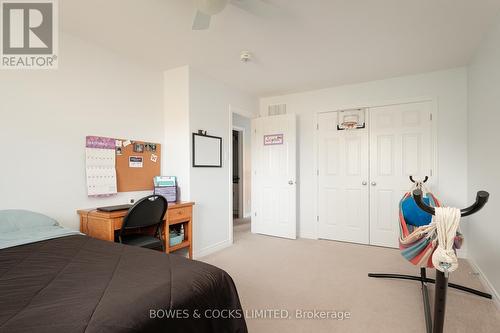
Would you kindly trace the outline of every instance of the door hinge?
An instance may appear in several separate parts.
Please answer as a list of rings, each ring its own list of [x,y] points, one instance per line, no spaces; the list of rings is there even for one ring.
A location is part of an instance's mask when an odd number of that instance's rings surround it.
[[[431,122],[433,119],[433,115],[431,112],[429,116],[430,120]]]
[[[317,217],[317,222],[319,222],[319,214]]]
[[[255,218],[257,216],[257,212],[255,212],[254,214]]]
[[[317,123],[316,129],[319,130],[319,123]]]

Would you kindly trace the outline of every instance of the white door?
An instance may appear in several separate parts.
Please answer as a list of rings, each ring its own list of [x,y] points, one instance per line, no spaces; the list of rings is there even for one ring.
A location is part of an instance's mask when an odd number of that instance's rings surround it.
[[[252,121],[252,207],[253,214],[251,225],[252,232],[281,237],[296,239],[296,233],[296,120],[293,114],[257,118]]]
[[[398,216],[399,202],[402,196],[410,188],[409,175],[421,180],[425,176],[431,176],[433,149],[432,145],[431,108],[431,102],[422,102],[372,108],[369,110],[370,118],[370,244],[382,246],[397,247],[399,234]]]
[[[342,130],[337,129],[339,112],[330,112],[318,114],[318,144],[319,204],[319,238],[367,244],[369,243],[369,216],[368,157],[368,129]]]

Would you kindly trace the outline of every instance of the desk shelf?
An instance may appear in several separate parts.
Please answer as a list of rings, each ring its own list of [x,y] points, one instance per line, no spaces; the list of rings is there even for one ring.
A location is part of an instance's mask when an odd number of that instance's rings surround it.
[[[174,246],[169,247],[169,251],[171,252],[191,246],[191,244],[190,240],[186,240],[181,243]]]

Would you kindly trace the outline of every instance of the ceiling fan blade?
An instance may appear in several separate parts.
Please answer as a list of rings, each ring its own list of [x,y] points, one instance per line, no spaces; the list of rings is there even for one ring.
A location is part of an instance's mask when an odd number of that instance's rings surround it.
[[[198,11],[197,11],[194,19],[192,29],[195,30],[205,30],[209,28],[210,24],[211,16],[203,13],[204,12]]]
[[[264,0],[231,0],[231,4],[253,15],[261,17],[271,17],[276,16],[280,14],[280,9],[268,1]]]

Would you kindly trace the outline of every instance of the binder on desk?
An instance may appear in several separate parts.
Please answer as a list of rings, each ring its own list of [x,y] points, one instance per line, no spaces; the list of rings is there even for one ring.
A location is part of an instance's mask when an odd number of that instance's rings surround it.
[[[154,178],[154,194],[163,196],[169,202],[177,202],[177,185],[175,176],[158,176]]]
[[[176,186],[176,177],[174,176],[157,176],[153,178],[154,182],[154,186],[157,187]]]

